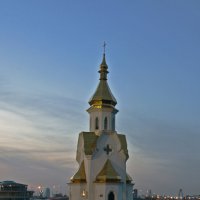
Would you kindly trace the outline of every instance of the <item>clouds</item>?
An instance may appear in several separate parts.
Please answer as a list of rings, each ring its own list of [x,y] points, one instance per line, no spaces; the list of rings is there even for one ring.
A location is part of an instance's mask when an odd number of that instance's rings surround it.
[[[75,157],[78,133],[83,130],[87,130],[88,120],[84,106],[85,102],[66,97],[66,94],[60,95],[53,92],[42,93],[38,91],[27,91],[23,93],[18,90],[4,78],[0,79],[1,83],[0,88],[0,134],[1,138],[0,143],[0,158],[1,180],[10,179],[23,182],[33,186],[38,184],[49,185],[59,184],[64,186],[76,169],[76,164]],[[135,188],[152,189],[153,192],[164,193],[171,193],[176,194],[180,186],[187,193],[198,191],[198,181],[200,178],[198,174],[200,163],[199,156],[200,148],[198,144],[200,126],[192,120],[187,120],[190,116],[184,117],[177,120],[178,116],[167,117],[161,112],[165,112],[164,108],[158,111],[154,108],[147,110],[143,107],[144,112],[132,104],[128,104],[132,107],[128,109],[122,105],[117,123],[117,127],[124,132],[127,136],[130,158],[128,162],[128,168],[131,176],[133,176],[136,183]],[[185,181],[186,177],[192,179],[188,182]],[[120,103],[125,104],[125,101]],[[176,113],[175,110],[172,115]]]
[[[76,137],[73,136],[77,134],[72,127],[76,127],[76,129],[82,130],[84,126],[84,123],[81,124],[80,119],[82,115],[79,109],[81,102],[63,97],[31,93],[29,94],[22,94],[9,91],[5,92],[3,86],[0,91],[1,98],[0,105],[0,163],[1,175],[1,179],[30,180],[31,184],[37,184],[41,183],[50,185],[57,184],[65,184],[68,178],[72,175],[74,166],[76,163],[75,158]],[[51,177],[54,173],[59,175],[55,180]]]
[[[161,115],[159,118],[153,117],[145,113],[145,114],[135,112],[134,115],[129,111],[127,116],[120,122],[120,126],[123,122],[127,125],[126,129],[130,158],[128,164],[128,168],[135,179],[136,183],[136,187],[146,189],[152,189],[152,191],[162,194],[177,194],[179,188],[183,188],[185,193],[194,193],[197,189],[198,181],[200,177],[198,172],[200,164],[200,159],[199,155],[200,149],[198,142],[200,138],[199,133],[200,127],[197,125],[193,127],[193,123],[183,121],[179,122],[169,119],[163,119]],[[193,179],[189,181],[185,181],[186,177]]]
[[[110,72],[109,83],[113,83],[112,92],[118,95],[118,107],[120,111],[116,125],[119,131],[123,131],[127,136],[130,158],[128,162],[128,167],[136,182],[136,187],[150,189],[160,192],[177,193],[177,187],[184,187],[184,191],[196,193],[199,191],[199,157],[200,148],[198,143],[200,130],[199,121],[200,110],[199,101],[199,57],[200,47],[199,32],[200,4],[183,1],[170,2],[156,1],[157,2],[130,1],[128,5],[123,2],[106,2],[106,6],[101,2],[87,3],[81,1],[79,5],[65,1],[55,2],[43,2],[39,5],[33,1],[19,3],[3,1],[0,7],[0,19],[1,23],[0,42],[0,179],[10,178],[30,184],[41,182],[51,184],[55,180],[64,184],[69,176],[73,174],[78,133],[83,130],[88,130],[88,117],[85,111],[87,107],[86,103],[96,86],[98,77],[96,72],[101,61],[102,44],[105,39],[108,44],[106,55]]]

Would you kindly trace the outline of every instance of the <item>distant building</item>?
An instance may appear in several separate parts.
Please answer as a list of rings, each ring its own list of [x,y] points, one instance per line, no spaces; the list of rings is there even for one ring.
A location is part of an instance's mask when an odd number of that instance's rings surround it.
[[[43,193],[43,197],[49,198],[50,196],[50,188],[45,188],[44,192]]]
[[[0,182],[0,200],[30,200],[30,199],[33,195],[34,191],[28,191],[27,189],[27,185],[19,183],[17,183],[13,181],[2,181],[4,182]]]

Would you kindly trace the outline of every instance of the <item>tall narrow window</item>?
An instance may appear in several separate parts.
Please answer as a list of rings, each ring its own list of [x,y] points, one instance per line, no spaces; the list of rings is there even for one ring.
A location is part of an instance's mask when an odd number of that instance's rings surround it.
[[[104,122],[104,130],[107,130],[108,126],[108,122],[107,117],[105,117]]]
[[[92,120],[91,115],[90,117],[90,128],[91,130],[92,122],[91,124]]]
[[[108,195],[108,200],[115,200],[114,193],[112,192],[111,191]]]
[[[112,121],[112,130],[115,130],[115,118],[113,116]]]
[[[95,129],[98,130],[99,128],[99,122],[98,117],[96,117],[95,122]]]

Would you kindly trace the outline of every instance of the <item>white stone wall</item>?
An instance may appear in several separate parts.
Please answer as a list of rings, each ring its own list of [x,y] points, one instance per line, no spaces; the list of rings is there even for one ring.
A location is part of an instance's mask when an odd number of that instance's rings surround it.
[[[108,195],[111,190],[115,195],[115,200],[132,200],[132,184],[126,184],[126,156],[122,149],[118,136],[116,132],[106,132],[102,131],[97,141],[96,148],[92,156],[86,156],[84,153],[83,139],[80,134],[77,150],[77,155],[80,164],[84,159],[86,176],[87,180],[87,184],[82,184],[72,183],[70,184],[72,197],[70,200],[74,200],[85,199],[86,197],[82,198],[81,193],[83,190],[87,191],[87,200],[107,200]],[[95,183],[97,176],[102,169],[108,158],[111,161],[112,165],[115,170],[120,176],[122,178],[121,183]],[[112,150],[108,155],[104,150],[107,144],[109,145]]]
[[[102,109],[100,112],[98,109],[94,109],[94,110],[90,112],[90,131],[93,132],[97,131],[101,131],[105,130],[104,125],[104,120],[107,116],[108,123],[107,126],[107,130],[110,131],[115,131],[115,115],[112,111],[112,109]],[[96,118],[98,118],[99,122],[99,127],[97,130],[95,126],[96,126]],[[113,122],[114,119],[114,124]]]
[[[112,163],[114,167],[117,172],[122,178],[124,180],[126,176],[126,164],[125,157],[124,153],[120,153],[121,146],[118,138],[116,134],[118,133],[107,134],[105,133],[106,134],[101,134],[100,138],[98,139],[97,146],[98,151],[94,154],[91,168],[93,169],[92,172],[90,171],[89,173],[92,173],[93,180],[95,180],[96,177],[99,172],[100,172],[108,158]],[[108,156],[104,150],[104,147],[108,144],[109,144],[112,150]]]
[[[123,198],[122,193],[123,195],[122,187],[122,183],[96,183],[94,184],[95,190],[94,189],[95,193],[94,199],[97,200],[107,200],[108,198],[109,193],[112,192],[114,193],[115,199],[116,200],[123,200]]]
[[[86,191],[87,191],[87,185],[84,183],[70,183],[68,184],[69,188],[69,200],[77,200],[85,198],[82,196],[83,190]]]

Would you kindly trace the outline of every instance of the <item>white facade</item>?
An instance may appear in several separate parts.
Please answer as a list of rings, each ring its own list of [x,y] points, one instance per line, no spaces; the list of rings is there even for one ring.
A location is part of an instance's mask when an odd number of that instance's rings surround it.
[[[133,186],[131,177],[126,173],[126,162],[128,158],[128,153],[126,139],[125,135],[119,134],[115,131],[115,116],[118,111],[115,109],[116,101],[109,88],[107,81],[107,65],[105,61],[105,53],[100,68],[100,81],[96,91],[90,100],[90,108],[87,110],[90,116],[90,123],[89,121],[90,132],[81,132],[78,139],[76,160],[79,164],[79,168],[76,174],[70,179],[69,188],[70,193],[69,196],[70,200],[77,200],[81,199],[94,200],[130,200],[133,198],[132,194]]]
[[[93,132],[110,131],[115,131],[115,115],[117,111],[116,109],[110,108],[100,108],[102,109],[95,108],[91,107],[93,108],[88,109],[88,111],[90,115],[90,131]]]

